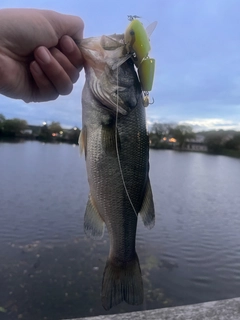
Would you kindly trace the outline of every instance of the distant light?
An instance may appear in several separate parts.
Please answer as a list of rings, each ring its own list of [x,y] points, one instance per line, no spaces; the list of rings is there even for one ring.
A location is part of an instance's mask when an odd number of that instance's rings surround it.
[[[168,139],[165,137],[164,136],[163,141],[166,141]]]
[[[174,143],[176,143],[177,140],[175,138],[171,138],[170,137],[169,142]]]
[[[45,121],[41,124],[43,124],[43,126],[47,124]]]
[[[75,130],[77,130],[77,127],[72,128]]]
[[[63,131],[58,132],[62,135],[63,133]]]

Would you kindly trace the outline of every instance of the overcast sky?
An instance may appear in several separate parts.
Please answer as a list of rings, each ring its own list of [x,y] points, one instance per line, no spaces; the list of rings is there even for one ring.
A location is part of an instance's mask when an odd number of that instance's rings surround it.
[[[128,24],[127,15],[137,15],[142,17],[142,23],[146,26],[156,20],[158,24],[151,37],[151,43],[152,49],[149,56],[156,59],[156,72],[154,86],[151,95],[154,99],[154,104],[149,106],[147,110],[148,121],[190,123],[196,130],[221,129],[232,129],[240,130],[240,21],[239,17],[240,7],[240,0],[123,0],[119,1],[107,0],[75,0],[67,0],[49,1],[43,0],[27,1],[1,0],[0,8],[19,7],[49,9],[64,13],[81,16],[85,23],[85,37],[124,32]],[[83,71],[70,96],[59,97],[56,101],[44,103],[34,103],[26,104],[19,100],[10,99],[0,95],[0,112],[7,118],[19,117],[27,120],[29,124],[40,124],[44,121],[59,121],[63,127],[81,126],[81,92],[85,77]]]

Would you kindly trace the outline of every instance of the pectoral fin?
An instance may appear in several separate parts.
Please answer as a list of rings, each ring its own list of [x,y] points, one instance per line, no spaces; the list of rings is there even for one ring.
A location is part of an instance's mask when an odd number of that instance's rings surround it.
[[[97,210],[92,200],[91,196],[90,194],[87,204],[84,219],[84,229],[86,234],[91,237],[95,239],[100,239],[103,237],[104,231],[104,223]]]
[[[80,153],[81,155],[84,151],[85,152],[85,156],[86,156],[87,144],[87,130],[86,126],[84,126],[81,131],[80,134],[78,142],[79,143]]]
[[[120,141],[120,139],[118,131],[115,127],[114,123],[113,125],[102,125],[101,136],[102,146],[106,154],[116,156],[116,151],[118,147],[118,151],[119,150],[121,146]],[[117,144],[116,142],[117,140]]]
[[[142,218],[144,225],[149,229],[150,229],[154,226],[155,222],[155,212],[154,208],[153,197],[150,182],[149,178],[146,185],[146,187],[145,194],[143,200],[142,206],[140,212],[139,212]]]

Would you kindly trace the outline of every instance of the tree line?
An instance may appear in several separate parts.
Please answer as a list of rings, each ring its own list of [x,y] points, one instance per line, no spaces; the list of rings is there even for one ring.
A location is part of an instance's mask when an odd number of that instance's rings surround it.
[[[192,127],[188,125],[181,125],[166,123],[154,123],[151,127],[149,133],[150,147],[158,149],[162,149],[177,148],[181,150],[185,149],[188,142],[195,139],[197,135],[201,135],[204,138],[202,143],[205,144],[209,152],[217,154],[230,154],[233,152],[240,156],[240,132],[232,130],[218,130],[204,131],[196,133],[194,132]],[[27,121],[17,118],[7,119],[0,113],[0,138],[16,138],[35,139],[43,141],[56,141],[78,143],[78,139],[80,132],[80,128],[74,127],[71,130],[63,129],[59,122],[51,122],[49,125],[45,123],[41,126],[34,126],[28,125]],[[30,129],[31,133],[27,131]]]
[[[20,118],[7,119],[0,113],[0,138],[5,138],[9,139],[13,138],[34,139],[42,141],[49,141],[68,142],[77,144],[80,132],[80,128],[74,127],[71,129],[63,129],[60,123],[54,121],[49,124],[45,123],[41,126],[37,126],[29,125],[26,120],[18,119]]]
[[[168,148],[173,144],[169,144],[169,142],[172,138],[175,139],[178,146],[181,150],[184,146],[184,145],[188,139],[194,139],[196,135],[193,131],[192,127],[187,125],[178,125],[163,123],[154,123],[151,128],[149,134],[150,141],[150,145],[155,148]]]
[[[28,128],[28,126],[27,121],[20,119],[16,118],[12,119],[5,119],[5,118],[1,113],[0,116],[0,136],[3,136],[14,137],[22,133],[20,132]]]
[[[172,138],[176,140],[175,147],[181,150],[185,149],[187,143],[193,140],[198,136],[202,136],[203,138],[202,144],[206,145],[208,152],[216,154],[227,154],[231,155],[231,151],[235,152],[236,156],[240,156],[240,131],[228,130],[219,130],[203,131],[195,133],[192,127],[188,125],[180,125],[164,123],[154,123],[151,128],[149,133],[150,141],[150,145],[155,148],[159,148],[166,149],[173,147],[173,143],[169,143]]]

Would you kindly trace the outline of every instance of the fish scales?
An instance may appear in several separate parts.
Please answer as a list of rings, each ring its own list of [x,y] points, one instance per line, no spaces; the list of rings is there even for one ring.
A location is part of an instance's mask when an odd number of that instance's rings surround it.
[[[102,303],[105,309],[109,309],[124,300],[128,303],[137,305],[143,303],[143,289],[140,266],[135,248],[137,221],[137,213],[141,214],[144,224],[150,228],[154,225],[154,208],[151,188],[148,176],[149,168],[149,142],[146,127],[146,119],[140,84],[134,69],[133,63],[127,57],[123,40],[123,35],[114,35],[107,37],[91,38],[82,40],[80,47],[85,63],[86,80],[82,95],[82,114],[83,126],[80,138],[80,144],[85,153],[86,164],[90,193],[84,219],[85,232],[89,235],[99,239],[103,234],[105,224],[108,231],[110,242],[110,250],[103,276],[102,289]]]

